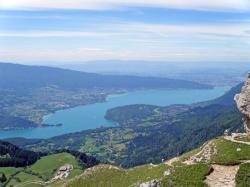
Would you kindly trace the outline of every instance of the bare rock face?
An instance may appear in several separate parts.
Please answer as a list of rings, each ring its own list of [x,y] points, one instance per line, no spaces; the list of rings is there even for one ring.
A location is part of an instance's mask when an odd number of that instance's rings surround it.
[[[140,186],[138,187],[160,187],[160,181],[155,179],[154,180],[144,183],[140,184]]]
[[[241,93],[237,94],[234,99],[235,99],[237,106],[239,110],[243,115],[244,128],[247,133],[250,134],[250,74],[249,72],[247,80],[245,82],[244,86],[242,88]]]

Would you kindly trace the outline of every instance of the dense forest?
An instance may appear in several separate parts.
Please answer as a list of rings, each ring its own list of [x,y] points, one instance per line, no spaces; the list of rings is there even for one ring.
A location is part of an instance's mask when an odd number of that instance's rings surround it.
[[[44,153],[31,151],[20,148],[17,146],[12,144],[5,141],[0,141],[0,167],[25,167],[33,164],[43,156],[51,154],[61,153],[66,152],[76,157],[85,169],[86,168],[91,167],[98,164],[99,162],[95,157],[89,156],[82,152],[71,150],[63,149],[55,151],[49,152],[42,152]]]
[[[216,99],[209,102],[204,102],[207,104],[218,104],[230,106],[231,105],[235,105],[235,103],[234,98],[235,94],[240,93],[241,89],[243,85],[243,83],[241,83],[237,85],[232,88],[224,95]]]
[[[62,150],[58,150],[48,153],[49,154],[64,153],[64,152],[68,153],[72,155],[76,158],[77,158],[82,167],[83,168],[87,168],[92,167],[100,163],[101,162],[94,157],[88,155],[82,152],[76,151],[75,150],[61,149]]]
[[[124,160],[117,161],[126,167],[130,167],[134,165],[139,165],[145,163],[153,162],[159,163],[163,159],[168,159],[174,156],[182,154],[199,146],[208,140],[214,138],[223,134],[226,128],[232,132],[237,130],[241,130],[241,116],[235,108],[228,108],[223,106],[217,105],[207,106],[209,107],[200,108],[196,108],[187,112],[183,115],[181,120],[176,122],[169,125],[164,121],[159,125],[146,128],[141,131],[140,129],[135,129],[143,134],[143,132],[147,135],[141,135],[131,140],[127,146],[126,145],[125,154],[128,157]],[[129,160],[133,160],[133,163],[129,162]]]
[[[35,153],[35,152],[22,149],[14,145],[7,142],[1,141],[0,142],[0,167],[23,167],[28,166],[36,162],[40,157],[41,156],[40,153]]]

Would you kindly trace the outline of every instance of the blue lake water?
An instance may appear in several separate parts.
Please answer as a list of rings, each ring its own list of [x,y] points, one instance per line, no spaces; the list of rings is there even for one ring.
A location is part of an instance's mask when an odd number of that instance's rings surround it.
[[[194,89],[190,90],[181,89],[177,90],[148,90],[144,91],[130,92],[125,94],[117,95],[111,95],[107,97],[107,102],[94,104],[86,105],[64,110],[58,111],[55,113],[44,117],[44,122],[48,124],[55,124],[62,123],[63,125],[59,127],[34,128],[22,130],[6,131],[0,131],[0,138],[20,137],[31,138],[46,138],[63,134],[68,133],[80,131],[88,129],[92,129],[103,126],[115,126],[114,122],[108,121],[104,118],[105,113],[108,109],[120,106],[132,104],[149,104],[161,106],[165,106],[173,104],[189,104],[202,101],[210,100],[218,97],[224,94],[230,88],[226,87],[217,87],[209,90],[198,90]]]

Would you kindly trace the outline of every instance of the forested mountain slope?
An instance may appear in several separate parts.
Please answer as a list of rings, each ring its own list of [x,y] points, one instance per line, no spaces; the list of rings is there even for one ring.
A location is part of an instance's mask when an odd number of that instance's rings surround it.
[[[226,93],[222,96],[210,102],[207,103],[212,104],[230,105],[235,105],[235,103],[234,98],[235,94],[240,93],[241,89],[243,85],[243,83],[241,83],[237,85],[232,88]]]
[[[14,145],[7,142],[1,141],[0,142],[0,167],[11,167],[9,166],[16,167],[24,167],[30,165],[34,163],[40,158],[40,155],[41,154],[30,151],[25,150],[18,147]]]

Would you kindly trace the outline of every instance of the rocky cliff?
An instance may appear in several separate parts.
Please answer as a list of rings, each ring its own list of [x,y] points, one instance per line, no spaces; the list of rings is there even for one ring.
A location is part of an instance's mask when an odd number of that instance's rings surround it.
[[[242,88],[241,93],[235,95],[235,99],[237,106],[239,110],[243,115],[243,118],[244,128],[249,135],[250,133],[250,71],[247,78],[247,79],[244,84]]]

